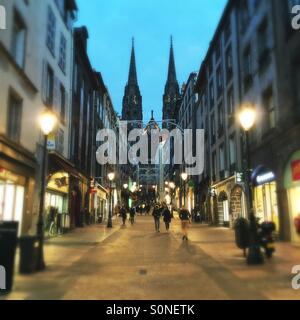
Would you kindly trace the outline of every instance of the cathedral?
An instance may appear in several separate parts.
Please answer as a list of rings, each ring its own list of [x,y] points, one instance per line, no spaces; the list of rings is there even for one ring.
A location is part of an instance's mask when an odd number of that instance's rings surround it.
[[[139,87],[138,83],[136,65],[135,53],[134,40],[132,40],[132,45],[129,70],[128,81],[126,85],[123,99],[122,110],[122,120],[128,120],[126,121],[137,120],[142,122],[143,118],[142,103],[142,98]],[[171,37],[168,72],[167,79],[163,96],[163,120],[170,120],[174,119],[174,114],[177,104],[180,99],[180,94],[179,85],[177,80],[175,62],[173,45],[173,41]],[[164,128],[170,127],[165,123],[163,126]],[[133,126],[134,128],[137,124]]]
[[[132,40],[132,44],[130,62],[128,80],[125,87],[122,108],[122,121],[128,121],[128,130],[135,128],[143,128],[147,131],[150,139],[149,127],[150,129],[154,126],[158,127],[153,115],[148,124],[143,123],[143,119],[142,98],[139,87],[137,76],[136,62],[134,40]],[[177,105],[180,100],[180,93],[179,86],[176,75],[175,60],[174,55],[173,42],[171,38],[167,79],[163,96],[163,108],[162,112],[164,121],[162,127],[170,130],[174,129],[174,125],[167,122],[166,120],[174,120]],[[139,184],[149,186],[157,183],[158,169],[156,165],[151,164],[151,147],[149,143],[148,158],[148,165],[133,165],[122,168],[123,181],[128,181],[129,175]],[[165,165],[164,170],[165,171],[164,175],[169,175],[169,165]],[[172,144],[171,146],[171,153],[172,151]]]

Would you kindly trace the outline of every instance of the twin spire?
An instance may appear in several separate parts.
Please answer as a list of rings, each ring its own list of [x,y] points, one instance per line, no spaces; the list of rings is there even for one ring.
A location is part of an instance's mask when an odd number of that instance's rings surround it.
[[[135,47],[134,38],[132,38],[132,45],[130,63],[128,82],[129,85],[138,85],[137,76],[136,64],[135,53]],[[169,58],[168,75],[167,82],[170,83],[177,83],[176,69],[175,64],[174,54],[173,43],[173,38],[171,35],[170,44],[170,53]]]

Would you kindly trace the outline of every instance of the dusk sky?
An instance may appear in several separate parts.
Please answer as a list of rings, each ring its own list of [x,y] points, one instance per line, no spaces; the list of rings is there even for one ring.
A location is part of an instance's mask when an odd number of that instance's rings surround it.
[[[161,118],[162,98],[167,75],[170,41],[170,35],[173,34],[177,77],[180,85],[187,80],[190,72],[198,71],[201,62],[204,57],[226,3],[226,0],[114,0],[107,1],[101,0],[77,0],[79,11],[77,26],[86,25],[89,31],[89,37],[88,51],[93,67],[102,73],[105,82],[110,92],[116,111],[121,114],[124,89],[128,76],[131,42],[131,37],[135,38],[138,79],[143,100],[143,110],[144,120],[149,120],[153,108],[156,120]]]

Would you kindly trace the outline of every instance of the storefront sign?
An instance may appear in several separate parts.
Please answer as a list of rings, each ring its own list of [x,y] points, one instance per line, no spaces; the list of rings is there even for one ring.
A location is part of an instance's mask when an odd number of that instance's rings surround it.
[[[275,180],[275,176],[273,172],[268,172],[261,175],[258,175],[256,179],[257,184],[259,185],[267,183]]]
[[[292,175],[292,180],[295,181],[299,181],[300,179],[300,160],[296,160],[291,163]]]

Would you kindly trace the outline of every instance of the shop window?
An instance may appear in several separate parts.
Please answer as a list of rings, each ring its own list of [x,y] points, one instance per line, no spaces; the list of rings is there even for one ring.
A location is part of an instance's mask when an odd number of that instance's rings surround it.
[[[277,193],[276,182],[271,182],[256,187],[254,188],[255,208],[256,215],[260,220],[260,222],[271,221],[275,223],[277,230],[279,229],[278,207],[277,204]]]
[[[13,93],[10,93],[9,100],[8,110],[7,115],[8,116],[7,123],[7,136],[12,140],[18,143],[20,142],[21,131],[22,111],[22,100]]]
[[[18,234],[21,235],[22,225],[23,211],[24,203],[25,187],[16,184],[9,180],[5,181],[0,179],[0,221],[15,221],[19,222],[19,230]]]

